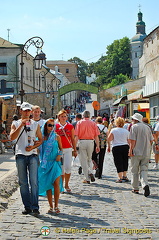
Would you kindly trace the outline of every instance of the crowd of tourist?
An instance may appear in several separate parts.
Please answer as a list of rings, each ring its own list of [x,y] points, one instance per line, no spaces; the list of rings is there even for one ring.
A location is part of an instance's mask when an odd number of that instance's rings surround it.
[[[48,213],[60,214],[60,209],[58,205],[60,194],[65,192],[70,193],[74,190],[70,188],[72,162],[73,158],[78,157],[80,163],[79,174],[84,173],[83,184],[89,184],[95,181],[95,178],[102,179],[103,171],[103,165],[106,151],[112,152],[114,163],[117,173],[117,178],[116,183],[124,183],[129,181],[127,174],[130,158],[131,164],[131,177],[132,193],[139,194],[139,179],[146,198],[150,194],[150,190],[148,180],[148,168],[153,141],[154,142],[155,164],[155,168],[158,169],[159,151],[159,117],[152,129],[146,118],[143,118],[141,114],[137,113],[131,116],[131,120],[106,114],[97,117],[91,116],[89,111],[84,111],[83,115],[78,112],[75,120],[72,124],[68,120],[68,114],[66,110],[62,109],[57,115],[57,119],[50,118],[46,120],[42,119],[41,114],[41,110],[39,106],[32,106],[26,102],[21,105],[21,118],[13,121],[11,126],[10,141],[15,141],[15,155],[22,201],[24,206],[23,214],[28,214],[32,213],[36,215],[40,214],[38,200],[39,195],[46,195],[48,200],[49,208]],[[93,170],[95,168],[95,175]]]

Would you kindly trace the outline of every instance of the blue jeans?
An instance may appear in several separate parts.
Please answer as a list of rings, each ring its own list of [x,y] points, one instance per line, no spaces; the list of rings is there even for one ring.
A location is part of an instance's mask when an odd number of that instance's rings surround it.
[[[19,155],[16,155],[16,165],[17,167],[19,180],[20,190],[22,201],[24,205],[25,209],[30,209],[34,210],[35,209],[39,209],[38,200],[38,166],[39,160],[38,155],[34,154],[27,156],[21,154],[17,154]]]

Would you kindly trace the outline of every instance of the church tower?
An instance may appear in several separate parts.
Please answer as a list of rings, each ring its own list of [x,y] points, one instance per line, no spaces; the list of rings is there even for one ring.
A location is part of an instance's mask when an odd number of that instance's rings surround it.
[[[138,78],[139,72],[139,58],[142,56],[143,52],[143,41],[146,36],[145,27],[146,27],[145,23],[142,19],[143,15],[139,8],[138,19],[138,20],[136,24],[136,35],[132,38],[130,42],[131,46],[131,59],[132,75],[132,79],[134,79]]]

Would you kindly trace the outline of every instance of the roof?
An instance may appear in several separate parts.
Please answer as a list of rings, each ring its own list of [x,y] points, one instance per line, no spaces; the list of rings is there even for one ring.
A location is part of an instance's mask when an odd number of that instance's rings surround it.
[[[123,99],[124,100],[127,99],[127,96],[124,96],[116,100],[113,104],[113,106],[119,105]]]
[[[3,48],[19,48],[21,47],[8,41],[0,37],[0,47]]]
[[[56,60],[53,61],[49,60],[51,61],[46,61],[46,64],[51,64],[55,65],[62,64],[68,64],[66,65],[71,64],[75,64],[77,63],[68,62],[70,61]]]
[[[127,100],[132,100],[141,99],[143,96],[143,89],[141,89],[139,90],[127,95]]]
[[[145,34],[139,34],[141,33],[137,34],[133,37],[131,38],[131,42],[141,41],[142,42],[145,38],[147,35]]]

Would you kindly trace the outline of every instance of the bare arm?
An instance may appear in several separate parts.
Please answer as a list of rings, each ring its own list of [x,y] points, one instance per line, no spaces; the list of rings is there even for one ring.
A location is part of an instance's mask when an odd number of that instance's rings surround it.
[[[97,136],[95,136],[96,150],[97,153],[100,152],[99,141],[99,137]]]
[[[74,151],[74,157],[76,157],[77,156],[76,145],[75,137],[74,132],[74,127],[71,131],[71,139]]]
[[[58,146],[60,150],[61,152],[62,150],[62,145],[61,138],[58,134],[57,136]],[[58,156],[57,154],[56,161],[60,161],[61,159],[62,154],[59,154]]]
[[[16,128],[17,127],[13,124],[11,125],[10,138],[12,140],[16,140],[14,139],[18,138],[19,135],[22,128],[26,125],[26,121],[29,121],[25,119],[23,120],[22,120],[21,124]]]
[[[107,137],[107,152],[110,152],[110,140],[108,140],[109,132],[106,133]]]
[[[130,158],[132,156],[134,156],[133,151],[134,148],[136,144],[136,140],[133,140],[129,139],[129,144],[130,146],[129,150],[129,154]]]
[[[108,133],[108,138],[107,138],[109,142],[113,140],[114,139],[114,135],[112,133]]]

